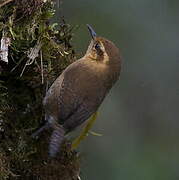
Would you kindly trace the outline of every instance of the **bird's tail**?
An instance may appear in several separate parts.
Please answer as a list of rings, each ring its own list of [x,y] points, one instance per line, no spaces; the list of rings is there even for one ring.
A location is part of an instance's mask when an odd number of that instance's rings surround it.
[[[56,126],[52,133],[50,142],[49,147],[49,156],[51,157],[55,157],[58,152],[59,150],[60,152],[60,149],[65,137],[65,131],[63,127],[62,126],[58,126],[57,128]]]

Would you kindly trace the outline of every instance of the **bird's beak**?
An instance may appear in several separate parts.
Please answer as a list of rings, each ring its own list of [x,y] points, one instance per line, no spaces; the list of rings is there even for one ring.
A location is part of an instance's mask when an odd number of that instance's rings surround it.
[[[95,39],[97,36],[96,32],[94,31],[92,27],[88,24],[87,23],[87,27],[92,37],[92,39]]]

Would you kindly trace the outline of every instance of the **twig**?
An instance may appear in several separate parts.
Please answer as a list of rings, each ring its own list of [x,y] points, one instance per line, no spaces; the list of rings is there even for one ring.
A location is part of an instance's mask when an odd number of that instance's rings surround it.
[[[38,56],[39,56],[39,52],[41,47],[41,43],[39,40],[36,45],[32,48],[29,49],[27,53],[27,57],[29,58],[26,63],[20,75],[21,78],[25,70],[26,66],[30,66],[29,65],[33,64],[33,63]]]
[[[44,84],[44,80],[43,67],[43,62],[42,53],[42,49],[40,52],[41,66],[41,72],[42,84]]]
[[[0,3],[0,8],[5,5],[15,0],[7,0],[4,2]]]
[[[21,78],[23,74],[27,65],[27,62],[23,68],[22,72],[21,72],[20,76]]]

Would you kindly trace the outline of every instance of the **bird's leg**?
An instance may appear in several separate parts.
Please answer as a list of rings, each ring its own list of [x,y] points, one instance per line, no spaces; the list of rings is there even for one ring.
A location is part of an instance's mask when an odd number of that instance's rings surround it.
[[[97,118],[97,114],[99,113],[95,112],[90,118],[87,123],[86,125],[83,129],[81,133],[72,143],[72,147],[71,148],[72,150],[77,148],[81,141],[87,136],[89,131],[96,120]]]

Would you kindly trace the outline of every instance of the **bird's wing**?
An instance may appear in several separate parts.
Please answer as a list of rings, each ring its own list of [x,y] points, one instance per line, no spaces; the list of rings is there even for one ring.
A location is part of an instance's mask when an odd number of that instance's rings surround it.
[[[89,106],[86,105],[85,100],[87,92],[84,92],[84,90],[86,82],[83,78],[84,78],[84,75],[89,77],[88,73],[85,69],[85,67],[76,66],[68,70],[64,75],[63,81],[61,85],[59,96],[58,104],[59,112],[58,116],[60,121],[66,129],[70,130],[69,131],[73,129],[82,123],[87,119],[88,119],[93,112],[93,108]],[[86,89],[86,91],[87,91],[90,89]],[[86,72],[84,73],[82,72],[84,71]],[[89,82],[86,84],[90,84]]]
[[[62,124],[67,130],[71,130],[81,124],[86,120],[96,111],[102,100],[104,96],[103,91],[99,87],[100,82],[98,80],[86,65],[82,61],[78,61],[78,63],[74,63],[65,70],[53,84],[49,90],[44,101],[45,102],[46,112],[48,114],[53,114],[60,124]],[[98,95],[95,94],[98,92]]]
[[[68,118],[64,121],[63,127],[69,131],[73,130],[74,129],[80,125],[90,117],[94,112],[93,110],[89,110],[84,103],[81,103],[80,105],[80,102],[74,111],[72,111]]]

